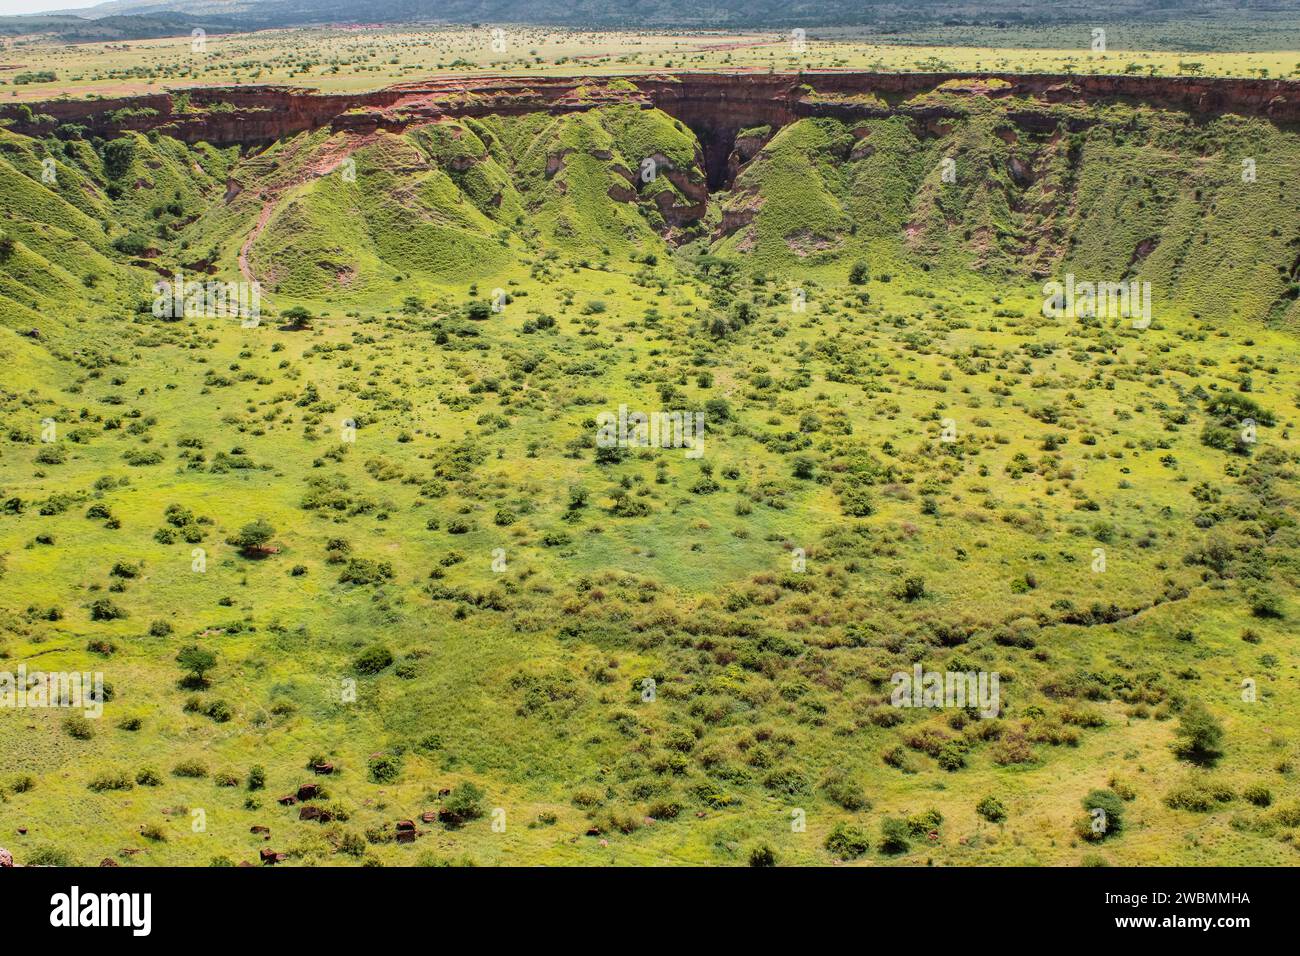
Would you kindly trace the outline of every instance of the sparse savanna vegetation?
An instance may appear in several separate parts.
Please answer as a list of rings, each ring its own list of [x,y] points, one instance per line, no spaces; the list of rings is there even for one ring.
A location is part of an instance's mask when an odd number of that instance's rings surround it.
[[[254,143],[183,141],[157,115],[122,114],[106,136],[70,124],[0,129],[0,579],[0,653],[7,668],[103,672],[102,719],[61,709],[0,710],[0,834],[19,863],[153,863],[255,862],[268,847],[296,865],[510,864],[967,865],[1295,864],[1300,817],[1296,772],[1297,460],[1300,133],[1260,116],[1190,116],[1168,106],[1071,96],[999,98],[995,85],[939,82],[912,97],[855,98],[794,76],[800,119],[737,122],[734,151],[713,157],[691,124],[641,99],[636,80],[591,77],[569,92],[581,110],[491,110],[474,96],[440,100],[438,120],[339,123]],[[1154,318],[1044,314],[1042,282],[1063,276],[1151,284]],[[158,313],[155,282],[175,275],[260,286],[262,321]],[[923,670],[999,675],[1000,707],[893,707],[893,676]],[[598,429],[620,409],[703,416],[697,448],[608,446]],[[167,114],[224,113],[195,92]],[[92,67],[50,54],[59,83]],[[206,831],[196,834],[175,808],[205,808]],[[648,48],[624,72],[653,68]]]

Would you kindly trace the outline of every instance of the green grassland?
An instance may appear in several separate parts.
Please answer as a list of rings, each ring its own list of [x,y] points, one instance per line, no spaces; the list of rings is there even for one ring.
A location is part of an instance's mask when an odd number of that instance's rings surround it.
[[[934,128],[898,115],[854,125],[818,118],[754,134],[763,144],[697,226],[669,229],[657,194],[704,180],[693,132],[660,112],[615,106],[564,116],[485,117],[358,137],[322,129],[242,154],[140,133],[109,143],[0,135],[0,362],[0,650],[8,667],[102,671],[112,692],[89,732],[61,710],[0,710],[0,841],[20,862],[241,863],[272,847],[294,864],[746,864],[770,850],[778,864],[1294,864],[1300,815],[1296,770],[1297,400],[1297,134],[1231,116],[1200,125],[1147,109],[1113,107],[1086,133],[1026,133],[998,106],[963,103],[964,115]],[[178,268],[237,282],[241,256],[264,290],[262,322],[153,316],[151,283]],[[891,674],[924,668],[1000,673],[1001,716],[890,707]],[[596,416],[618,408],[704,411],[708,426],[702,458],[674,449],[597,449]],[[1153,285],[1154,321],[1043,316],[1041,282],[1064,274]],[[1216,747],[1181,755],[1174,746],[1203,706],[1224,731]],[[326,788],[324,824],[275,801],[308,781]],[[1099,789],[1123,826],[1093,835],[1083,801]],[[216,654],[203,681],[188,677],[176,656],[192,645]],[[412,845],[394,841],[393,823],[442,809]],[[257,518],[274,527],[264,552],[229,541]],[[661,155],[676,177],[636,182],[647,155]],[[1241,182],[1241,158],[1256,159],[1257,181]]]
[[[600,75],[703,69],[781,71],[836,69],[894,71],[1024,72],[1287,77],[1300,75],[1300,43],[1292,23],[1271,47],[1202,44],[1107,24],[1107,49],[1094,52],[1091,25],[1020,31],[935,30],[888,36],[828,28],[808,30],[803,45],[796,50],[788,31],[596,32],[506,24],[503,50],[489,26],[431,27],[312,28],[208,36],[197,52],[190,36],[105,43],[62,44],[37,36],[14,40],[0,50],[0,97],[9,100],[38,100],[66,94],[116,96],[195,86],[257,83],[284,84],[344,92],[369,90],[439,74]]]

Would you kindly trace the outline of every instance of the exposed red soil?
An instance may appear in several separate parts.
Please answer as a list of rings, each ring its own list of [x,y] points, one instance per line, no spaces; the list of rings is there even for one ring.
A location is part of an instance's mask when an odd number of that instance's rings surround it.
[[[195,111],[176,114],[170,93],[97,100],[61,99],[28,104],[35,112],[86,125],[97,135],[154,128],[187,141],[253,144],[324,126],[365,132],[460,116],[581,111],[612,102],[634,102],[659,108],[695,127],[718,129],[769,124],[775,128],[806,115],[833,115],[848,119],[876,114],[883,110],[923,110],[923,100],[943,85],[952,96],[1024,97],[1027,112],[1036,105],[1086,104],[1121,101],[1204,116],[1228,113],[1264,117],[1280,124],[1300,123],[1300,82],[1287,80],[1047,74],[868,73],[845,70],[822,70],[793,74],[735,70],[727,72],[666,72],[626,77],[526,77],[485,74],[402,83],[375,92],[330,94],[283,86],[201,87],[187,89]],[[17,132],[45,133],[46,129],[26,129],[15,103],[0,105],[0,118],[12,119]],[[127,107],[151,107],[158,114],[111,120],[112,112]],[[609,88],[613,79],[631,80],[636,92]],[[235,109],[214,114],[206,109],[220,103]],[[809,97],[804,85],[814,87],[817,95]]]

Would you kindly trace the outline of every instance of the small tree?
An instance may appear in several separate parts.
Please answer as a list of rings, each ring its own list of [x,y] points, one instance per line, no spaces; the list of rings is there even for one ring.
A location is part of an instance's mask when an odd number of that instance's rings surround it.
[[[849,275],[849,281],[851,284],[858,285],[866,284],[870,277],[868,264],[865,261],[859,260],[852,265]]]
[[[1200,701],[1191,701],[1181,710],[1179,726],[1175,730],[1176,740],[1173,746],[1175,754],[1184,759],[1197,763],[1212,763],[1219,755],[1224,733],[1223,727]]]
[[[275,528],[264,519],[260,518],[245,525],[238,533],[227,538],[226,543],[239,548],[247,556],[261,555],[267,553],[267,543],[275,533]]]
[[[0,263],[7,261],[13,254],[15,244],[13,239],[4,230],[0,229]]]
[[[582,509],[587,506],[589,498],[589,492],[583,485],[571,485],[569,491],[569,501],[568,506],[569,510],[574,511]]]
[[[281,317],[285,319],[290,330],[297,331],[308,329],[313,318],[312,313],[302,306],[294,306],[281,312]]]
[[[181,649],[176,658],[176,662],[185,670],[189,672],[182,682],[187,686],[200,687],[206,687],[209,683],[205,674],[216,666],[217,658],[214,652],[202,648],[196,645],[190,645]]]

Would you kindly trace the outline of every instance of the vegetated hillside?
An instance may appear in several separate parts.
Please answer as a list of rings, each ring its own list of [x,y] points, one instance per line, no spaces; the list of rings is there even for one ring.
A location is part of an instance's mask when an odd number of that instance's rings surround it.
[[[103,196],[116,195],[111,242],[166,271],[170,260],[204,270],[237,262],[243,273],[288,296],[363,302],[406,274],[416,284],[488,277],[510,268],[520,250],[539,241],[572,252],[617,251],[698,241],[785,275],[862,253],[891,260],[919,256],[938,275],[970,270],[1039,281],[1072,273],[1082,282],[1149,282],[1155,301],[1198,315],[1226,314],[1260,322],[1294,323],[1300,282],[1300,213],[1287,188],[1300,172],[1296,133],[1265,118],[1225,115],[1192,118],[1175,110],[1124,103],[1008,96],[1003,80],[952,79],[891,105],[876,92],[822,92],[812,77],[798,89],[797,112],[827,114],[758,125],[692,128],[645,102],[645,93],[626,79],[575,88],[563,109],[495,114],[475,96],[440,103],[437,122],[423,121],[402,99],[386,109],[359,107],[322,129],[243,152],[177,144],[165,131],[181,123],[189,140],[210,120],[227,139],[250,117],[265,129],[276,112],[243,103],[237,115],[214,104],[159,111],[125,105],[111,110],[120,123],[162,123],[162,130],[131,132],[99,145],[113,169],[81,138],[9,139],[7,147],[30,180],[46,157],[93,181],[78,189],[33,192],[51,207],[26,219],[49,221],[60,200],[103,217]],[[727,108],[765,112],[759,100]],[[699,115],[668,100],[663,108]]]
[[[1300,382],[1292,324],[1296,213],[1279,196],[1296,171],[1295,135],[1255,119],[1190,123],[1168,112],[1116,107],[1072,134],[1069,113],[1022,121],[1000,108],[846,121],[822,116],[740,130],[721,190],[705,201],[706,148],[682,120],[630,103],[560,113],[512,113],[307,131],[241,153],[138,131],[104,141],[0,133],[0,357],[7,370],[0,396],[0,648],[7,666],[104,672],[104,718],[81,721],[64,710],[0,710],[0,831],[18,862],[232,863],[280,853],[299,864],[524,863],[1294,863],[1300,801],[1295,778],[1296,405]],[[262,323],[154,317],[151,282],[176,270],[264,285]],[[1107,281],[1146,277],[1159,291],[1154,321],[1042,315],[1041,278],[1065,272]],[[1000,714],[891,707],[891,675],[914,667],[1000,674]],[[598,447],[597,415],[629,409],[701,411],[708,423],[702,450]],[[1252,189],[1233,182],[1244,150],[1257,160]],[[413,843],[398,841],[401,820],[417,820]],[[938,178],[943,157],[955,158],[955,183]]]
[[[1300,254],[1300,210],[1285,185],[1300,173],[1300,140],[1269,123],[1229,116],[1196,126],[1173,114],[1113,107],[1091,127],[1070,133],[1068,109],[1057,116],[1017,117],[1016,110],[990,104],[919,122],[903,115],[852,123],[828,118],[806,119],[781,129],[742,167],[722,205],[721,250],[747,254],[768,268],[789,269],[793,260],[826,261],[881,242],[923,257],[932,269],[969,268],[1043,278],[1073,273],[1082,281],[1150,281],[1154,297],[1201,315],[1238,315],[1258,321],[1297,321],[1297,258]],[[1253,160],[1254,180],[1243,180],[1243,160]],[[944,161],[952,161],[952,183],[943,181]]]

